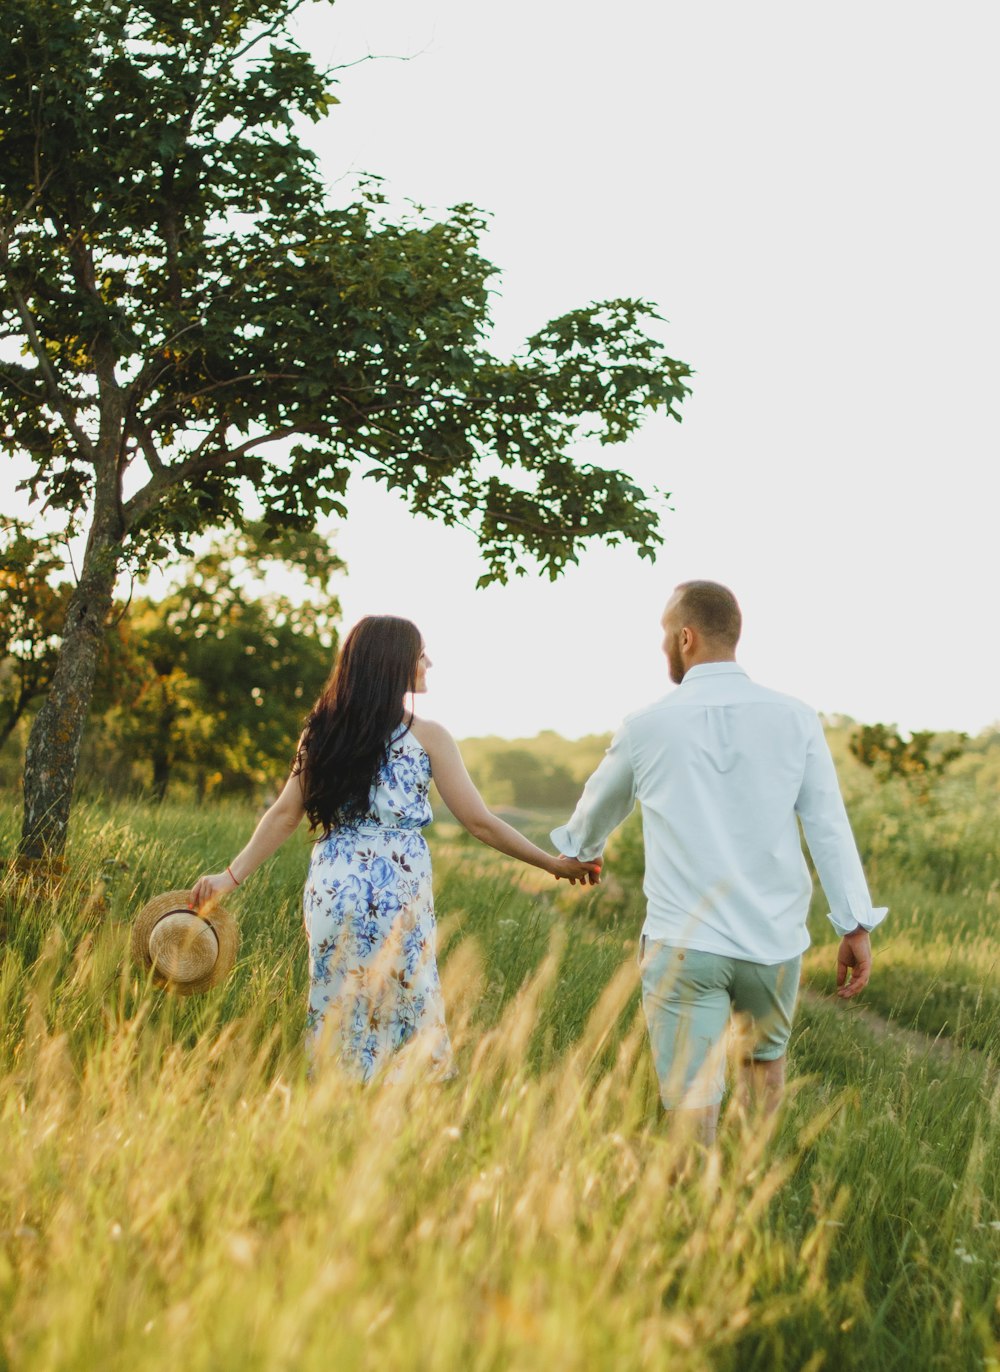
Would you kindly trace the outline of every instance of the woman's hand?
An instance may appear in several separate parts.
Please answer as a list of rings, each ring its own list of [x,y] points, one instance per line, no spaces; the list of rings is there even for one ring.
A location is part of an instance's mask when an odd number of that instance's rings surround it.
[[[201,876],[192,889],[190,897],[191,906],[197,911],[202,906],[212,902],[235,888],[236,882],[227,871],[219,874]]]
[[[582,862],[572,857],[561,856],[553,860],[552,875],[558,879],[564,879],[569,880],[571,884],[594,885],[599,884],[603,862],[600,858],[586,862]]]
[[[304,814],[303,772],[293,769],[279,797],[266,811],[259,821],[249,842],[241,852],[232,858],[228,867],[222,873],[200,876],[190,892],[190,904],[196,909],[208,904],[241,885],[288,839],[298,826]]]

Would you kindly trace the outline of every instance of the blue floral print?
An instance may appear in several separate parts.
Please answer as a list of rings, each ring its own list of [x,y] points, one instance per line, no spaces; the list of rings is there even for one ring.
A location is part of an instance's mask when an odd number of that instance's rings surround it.
[[[405,726],[394,735],[369,797],[368,813],[359,821],[336,829],[315,844],[304,894],[304,915],[310,955],[310,991],[307,1027],[312,1055],[330,1050],[349,1074],[365,1083],[384,1070],[400,1049],[411,1043],[425,1053],[435,1075],[450,1076],[454,1071],[436,960],[436,940],[430,855],[421,830],[432,818],[428,795],[431,773],[429,758]]]

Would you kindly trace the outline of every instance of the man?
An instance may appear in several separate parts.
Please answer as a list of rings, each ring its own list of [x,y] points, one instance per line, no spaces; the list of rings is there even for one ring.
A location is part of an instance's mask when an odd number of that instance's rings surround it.
[[[800,845],[799,820],[831,909],[829,918],[842,937],[837,960],[838,995],[853,997],[867,984],[871,966],[870,932],[887,912],[873,907],[819,718],[807,705],[754,684],[734,659],[743,621],[736,599],[726,587],[707,580],[679,584],[662,614],[663,648],[676,689],[660,701],[627,717],[585,789],[569,824],[553,831],[552,840],[562,853],[586,861],[599,857],[609,834],[639,801],[642,806],[647,914],[640,943],[643,1002],[663,1104],[706,1143],[713,1139],[724,1086],[724,1043],[732,1014],[748,1022],[752,1043],[741,1071],[740,1092],[773,1111],[782,1096],[785,1060],[803,953],[810,943],[806,923],[812,883]]]

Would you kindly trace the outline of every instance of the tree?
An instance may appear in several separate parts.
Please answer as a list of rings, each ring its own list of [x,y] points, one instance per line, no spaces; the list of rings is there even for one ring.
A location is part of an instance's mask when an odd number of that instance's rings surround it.
[[[88,773],[127,786],[139,785],[148,764],[154,794],[161,799],[177,774],[199,790],[254,791],[285,772],[303,715],[321,688],[333,660],[340,606],[330,584],[345,568],[327,540],[312,532],[271,538],[258,523],[216,541],[200,556],[183,561],[168,593],[156,601],[144,595],[116,605],[100,651],[86,739]],[[55,537],[32,537],[21,521],[0,521],[0,747],[11,735],[19,719],[44,690],[55,661],[59,627],[73,584],[64,580],[64,551]],[[276,571],[297,573],[306,593],[293,599],[270,589]]]
[[[127,618],[131,642],[133,690],[125,708],[116,710],[115,732],[131,755],[150,759],[154,795],[161,800],[178,769],[203,794],[210,789],[254,789],[288,770],[298,731],[332,666],[340,607],[328,584],[344,565],[316,534],[298,536],[294,546],[269,543],[256,525],[236,536],[220,541],[188,565],[170,593],[157,602],[144,598],[132,604]],[[272,563],[300,568],[320,598],[296,603],[281,593],[252,594],[244,583],[247,573],[263,575]]]
[[[540,810],[571,806],[578,797],[580,786],[567,767],[560,763],[539,756],[525,748],[509,747],[495,752],[490,756],[490,782],[504,784],[509,791],[513,805],[519,809]]]
[[[33,537],[24,522],[16,520],[0,520],[0,747],[4,745],[29,707],[48,689],[58,656],[59,637],[72,587],[62,579],[54,584],[50,578],[64,569],[64,556],[57,539],[51,536]]]
[[[355,469],[403,493],[414,510],[474,527],[486,562],[483,582],[501,581],[536,561],[554,577],[592,536],[630,543],[649,557],[659,542],[656,509],[624,472],[572,460],[572,444],[583,434],[611,444],[627,439],[650,409],[677,416],[690,371],[644,331],[654,309],[641,299],[592,304],[547,324],[509,361],[485,348],[492,267],[477,251],[483,216],[463,205],[436,223],[420,212],[392,221],[374,181],[347,207],[330,204],[313,155],[297,135],[302,120],[321,120],[335,103],[329,74],[319,73],[288,32],[294,0],[7,0],[0,43],[0,337],[0,430],[4,444],[31,460],[26,489],[88,538],[51,687],[32,729],[25,764],[22,851],[29,856],[62,851],[79,748],[102,634],[120,568],[170,556],[196,531],[239,522],[249,486],[273,528],[309,528],[319,514],[343,514],[348,475]]]
[[[849,745],[852,754],[883,783],[897,777],[910,784],[922,800],[929,798],[931,782],[942,775],[949,765],[963,754],[968,737],[965,733],[950,736],[950,740],[943,740],[933,731],[915,731],[905,740],[894,727],[879,723],[859,726],[850,736]]]

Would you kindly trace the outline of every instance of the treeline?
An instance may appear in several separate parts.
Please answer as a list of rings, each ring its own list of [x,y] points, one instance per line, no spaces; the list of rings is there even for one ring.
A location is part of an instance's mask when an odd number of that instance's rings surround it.
[[[825,718],[825,730],[847,792],[878,790],[891,783],[918,803],[931,803],[955,788],[977,787],[984,793],[1000,794],[1000,729],[994,727],[973,738],[954,731],[920,731],[907,735],[891,724],[862,724],[847,716]],[[497,737],[464,739],[461,748],[471,775],[490,804],[527,812],[560,810],[575,803],[588,776],[598,764],[611,739],[611,732],[570,741],[549,729],[532,738],[509,740]]]
[[[201,798],[217,794],[267,798],[286,773],[299,727],[328,674],[335,653],[340,607],[330,585],[344,565],[318,534],[294,533],[274,539],[255,524],[180,562],[163,596],[140,595],[118,602],[105,637],[96,688],[83,741],[80,789],[115,794],[142,792],[162,799],[170,788]],[[19,784],[30,723],[49,686],[56,659],[59,628],[74,584],[64,577],[64,552],[55,539],[33,536],[17,521],[5,522],[0,549],[0,782],[9,789]]]
[[[196,799],[232,795],[267,801],[285,777],[299,727],[329,672],[336,648],[340,607],[333,588],[344,566],[325,540],[313,533],[289,533],[276,538],[254,524],[182,559],[162,596],[141,594],[119,601],[105,640],[96,690],[83,743],[81,787],[104,795],[139,792],[161,798],[170,791]],[[18,788],[30,723],[48,688],[72,582],[66,577],[64,548],[53,538],[37,537],[15,520],[0,523],[0,781],[10,795]],[[880,813],[903,801],[919,808],[948,806],[950,799],[994,801],[1000,792],[1000,731],[994,728],[971,740],[962,734],[922,731],[905,737],[893,726],[836,717],[825,722],[848,802],[879,798]],[[570,740],[548,729],[531,738],[479,737],[461,742],[466,765],[488,803],[547,829],[550,818],[568,815],[610,741],[610,733]],[[618,843],[636,847],[629,832]],[[632,855],[641,866],[641,847]]]
[[[516,811],[559,811],[574,804],[586,779],[597,765],[610,742],[611,734],[589,735],[577,740],[568,740],[552,730],[544,730],[535,737],[510,740],[494,736],[466,739],[461,742],[462,754],[471,775],[489,805]]]

